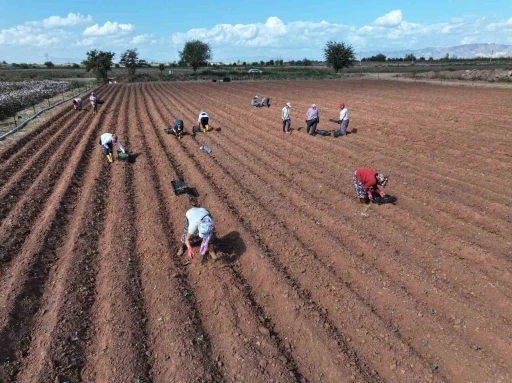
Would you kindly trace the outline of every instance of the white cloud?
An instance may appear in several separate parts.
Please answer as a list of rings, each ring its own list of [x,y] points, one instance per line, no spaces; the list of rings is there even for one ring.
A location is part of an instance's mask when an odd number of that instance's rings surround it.
[[[156,40],[152,40],[152,39],[154,36],[154,34],[141,34],[143,35],[138,35],[134,37],[130,40],[129,44],[141,44],[146,42],[150,42],[152,43]]]
[[[385,15],[378,18],[374,21],[374,24],[378,26],[387,27],[399,27],[402,22],[403,18],[401,10],[393,10]]]
[[[43,20],[42,23],[46,28],[71,27],[71,26],[86,25],[92,23],[92,18],[90,15],[86,16],[82,16],[81,14],[69,13],[66,17],[52,16]]]
[[[96,24],[85,29],[82,35],[91,36],[100,36],[118,34],[122,33],[126,33],[132,31],[134,27],[132,24],[126,24],[115,22],[108,21],[101,27],[97,24]]]

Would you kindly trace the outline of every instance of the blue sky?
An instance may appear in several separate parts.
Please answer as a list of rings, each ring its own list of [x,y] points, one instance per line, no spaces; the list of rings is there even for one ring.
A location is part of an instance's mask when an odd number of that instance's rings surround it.
[[[85,56],[87,51],[95,48],[114,51],[117,55],[129,48],[137,48],[144,59],[166,62],[176,60],[180,49],[187,40],[198,38],[212,45],[214,61],[285,59],[322,58],[322,48],[328,40],[343,41],[352,45],[357,52],[406,50],[430,47],[444,47],[470,43],[487,43],[512,44],[512,1],[489,1],[435,0],[420,2],[391,0],[387,2],[363,0],[355,1],[242,1],[238,0],[210,1],[203,0],[185,1],[129,1],[107,0],[103,2],[79,2],[55,0],[36,1],[16,0],[0,0],[0,60],[38,62],[45,61],[45,53],[53,62],[80,62]]]

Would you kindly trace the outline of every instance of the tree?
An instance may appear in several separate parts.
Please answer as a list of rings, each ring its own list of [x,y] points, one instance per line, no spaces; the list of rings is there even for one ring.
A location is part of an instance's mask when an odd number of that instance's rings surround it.
[[[135,76],[137,68],[142,67],[147,65],[147,62],[144,60],[139,58],[137,49],[128,49],[122,54],[120,59],[119,64],[123,65],[127,68],[128,72],[130,82]]]
[[[51,68],[55,66],[53,62],[51,61],[47,61],[43,64],[48,68]]]
[[[74,69],[79,69],[80,68],[79,64],[75,63],[74,63],[70,66]]]
[[[351,45],[346,45],[342,42],[338,43],[334,41],[328,41],[324,49],[324,57],[328,67],[333,67],[336,73],[341,69],[352,65],[352,61],[355,60],[355,54],[353,49]]]
[[[199,40],[192,40],[185,43],[183,50],[179,52],[180,58],[180,62],[188,63],[192,67],[195,72],[199,67],[207,65],[207,61],[211,59],[212,55],[210,45]]]
[[[162,76],[164,69],[165,71],[165,65],[162,63],[160,63],[158,67],[159,71],[160,70]]]
[[[85,66],[86,72],[93,72],[97,79],[104,80],[108,79],[107,73],[111,68],[113,64],[113,59],[116,53],[104,51],[94,50],[87,52],[87,59],[81,62]]]
[[[407,54],[404,59],[404,61],[417,61],[417,59],[415,55],[413,54]]]

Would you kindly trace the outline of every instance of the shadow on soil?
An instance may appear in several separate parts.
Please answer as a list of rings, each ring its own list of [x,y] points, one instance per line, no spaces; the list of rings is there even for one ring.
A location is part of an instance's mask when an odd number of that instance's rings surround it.
[[[232,263],[239,259],[246,251],[246,247],[245,243],[240,235],[240,233],[236,231],[232,231],[221,238],[218,238],[216,242],[216,251],[223,254],[222,255],[221,261],[225,263]]]
[[[137,158],[142,154],[140,153],[130,153],[129,158],[129,163],[135,163]]]

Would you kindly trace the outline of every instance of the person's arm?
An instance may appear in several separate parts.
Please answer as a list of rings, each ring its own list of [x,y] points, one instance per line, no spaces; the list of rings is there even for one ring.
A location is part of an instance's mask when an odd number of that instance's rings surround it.
[[[187,233],[185,239],[185,245],[186,245],[189,257],[193,258],[193,250],[191,245],[190,240],[193,234]]]
[[[317,123],[321,122],[320,121],[319,117],[319,113],[317,110]]]
[[[126,153],[125,149],[121,142],[118,139],[117,141],[117,145],[122,152],[125,153]]]

